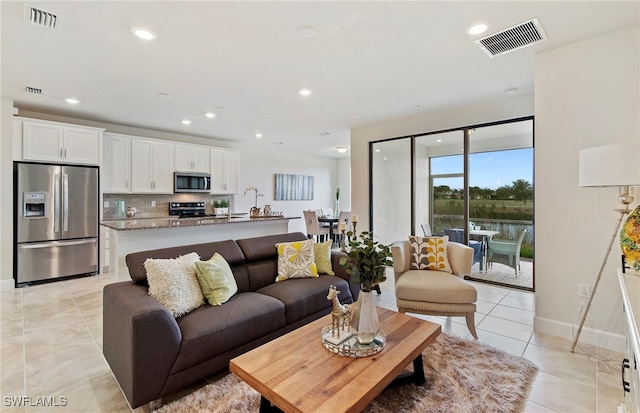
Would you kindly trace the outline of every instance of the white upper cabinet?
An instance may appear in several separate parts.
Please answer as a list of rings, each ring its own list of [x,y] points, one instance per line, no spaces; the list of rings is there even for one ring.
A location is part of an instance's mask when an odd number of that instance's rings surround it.
[[[131,143],[132,163],[132,193],[173,193],[174,149],[173,143],[146,139],[133,138]]]
[[[210,173],[209,147],[205,146],[181,144],[175,144],[175,170],[182,172],[199,172]]]
[[[104,160],[102,169],[103,175],[103,193],[127,193],[131,192],[131,138],[127,136],[117,135],[105,133],[103,145]]]
[[[216,194],[229,194],[238,193],[239,158],[239,151],[220,149],[211,149],[211,184],[212,188],[211,193]]]
[[[102,129],[77,126],[69,126],[55,122],[41,121],[30,121],[24,120],[22,130],[22,156],[24,160],[95,165],[100,164],[100,139],[102,135]]]

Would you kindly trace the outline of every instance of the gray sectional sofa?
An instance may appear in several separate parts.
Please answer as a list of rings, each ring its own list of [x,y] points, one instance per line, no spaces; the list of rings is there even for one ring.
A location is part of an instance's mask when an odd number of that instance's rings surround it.
[[[277,272],[277,258],[276,243],[306,240],[306,235],[301,232],[183,246],[133,253],[125,257],[132,281],[106,285],[103,294],[103,353],[131,406],[135,408],[227,368],[230,359],[331,312],[332,304],[326,297],[330,285],[336,285],[340,292],[339,298],[342,303],[353,303],[358,296],[359,286],[349,283],[349,276],[339,264],[342,253],[332,250],[332,265],[335,276],[321,275],[317,278],[291,279],[275,283]],[[230,265],[238,286],[238,293],[221,306],[204,305],[176,319],[165,307],[149,295],[144,262],[147,258],[173,258],[196,251],[202,260],[207,260],[216,252],[222,255]]]

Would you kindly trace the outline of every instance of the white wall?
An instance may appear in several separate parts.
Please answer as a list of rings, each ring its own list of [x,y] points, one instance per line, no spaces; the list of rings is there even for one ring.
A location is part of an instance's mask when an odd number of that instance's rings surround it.
[[[241,192],[235,196],[236,211],[248,211],[254,204],[253,192],[243,195],[244,189],[249,186],[256,186],[264,196],[258,198],[258,204],[261,208],[266,204],[272,204],[272,210],[283,211],[286,216],[302,216],[303,209],[312,209],[335,206],[335,186],[341,183],[341,207],[349,207],[350,193],[349,158],[338,159],[287,151],[286,146],[276,146],[256,140],[243,143],[215,140],[99,122],[95,122],[40,113],[21,111],[19,116],[106,128],[107,132],[147,137],[236,149],[240,149],[240,168],[239,187]],[[13,288],[12,250],[13,246],[12,221],[13,208],[12,189],[12,101],[2,99],[2,138],[0,148],[1,167],[0,172],[0,260],[0,288]],[[314,201],[274,201],[275,173],[314,175]],[[290,220],[289,232],[300,231],[306,233],[306,228],[303,219]]]
[[[578,42],[539,54],[536,58],[535,77],[535,150],[536,304],[535,330],[571,338],[577,327],[582,302],[577,293],[579,282],[593,285],[619,215],[612,209],[621,207],[617,200],[618,188],[579,188],[578,183],[578,156],[581,149],[608,144],[640,140],[640,34],[638,26]],[[621,297],[617,285],[616,268],[620,266],[620,249],[617,236],[580,341],[620,349],[623,326]]]
[[[13,128],[12,119],[13,101],[3,97],[0,102],[0,290],[13,287],[13,201],[13,179],[12,154],[13,150],[12,135]]]
[[[369,142],[378,140],[428,132],[432,132],[465,126],[469,126],[533,115],[534,101],[532,93],[458,108],[452,108],[386,121],[360,128],[351,130],[352,212],[358,215],[358,230],[369,229],[369,181],[368,146]],[[389,194],[390,198],[395,195]]]
[[[337,161],[333,158],[324,157],[285,151],[278,147],[253,147],[249,146],[241,148],[241,157],[240,190],[242,191],[249,186],[257,186],[264,197],[258,197],[258,205],[271,204],[274,211],[282,211],[288,216],[301,216],[304,209],[334,208],[335,200],[336,172]],[[309,201],[274,201],[275,179],[275,173],[307,175],[314,175],[314,199]],[[248,209],[254,205],[253,190],[245,196],[242,192],[235,196],[236,209],[243,211]],[[306,226],[303,219],[290,221],[289,230],[306,232]],[[348,187],[342,186],[341,191],[341,207],[343,203],[342,198],[349,199]]]

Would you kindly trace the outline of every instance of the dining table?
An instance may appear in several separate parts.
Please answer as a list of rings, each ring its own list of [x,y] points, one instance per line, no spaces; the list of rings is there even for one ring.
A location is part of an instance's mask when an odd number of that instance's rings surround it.
[[[498,231],[479,229],[473,229],[469,231],[469,235],[476,237],[481,237],[483,255],[482,257],[482,261],[480,266],[480,270],[486,272],[488,263],[487,262],[487,255],[488,239],[500,233]]]

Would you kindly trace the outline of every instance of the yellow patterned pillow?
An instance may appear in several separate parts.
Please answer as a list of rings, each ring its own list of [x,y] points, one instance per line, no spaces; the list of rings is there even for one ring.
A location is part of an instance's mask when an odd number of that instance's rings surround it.
[[[438,237],[422,237],[410,236],[409,239],[412,249],[411,254],[411,270],[435,270],[452,273],[448,260],[447,253],[448,236]]]
[[[278,275],[275,281],[277,282],[292,278],[305,278],[318,277],[318,273],[316,265],[314,261],[314,241],[310,238],[309,240],[275,244],[278,254]]]

